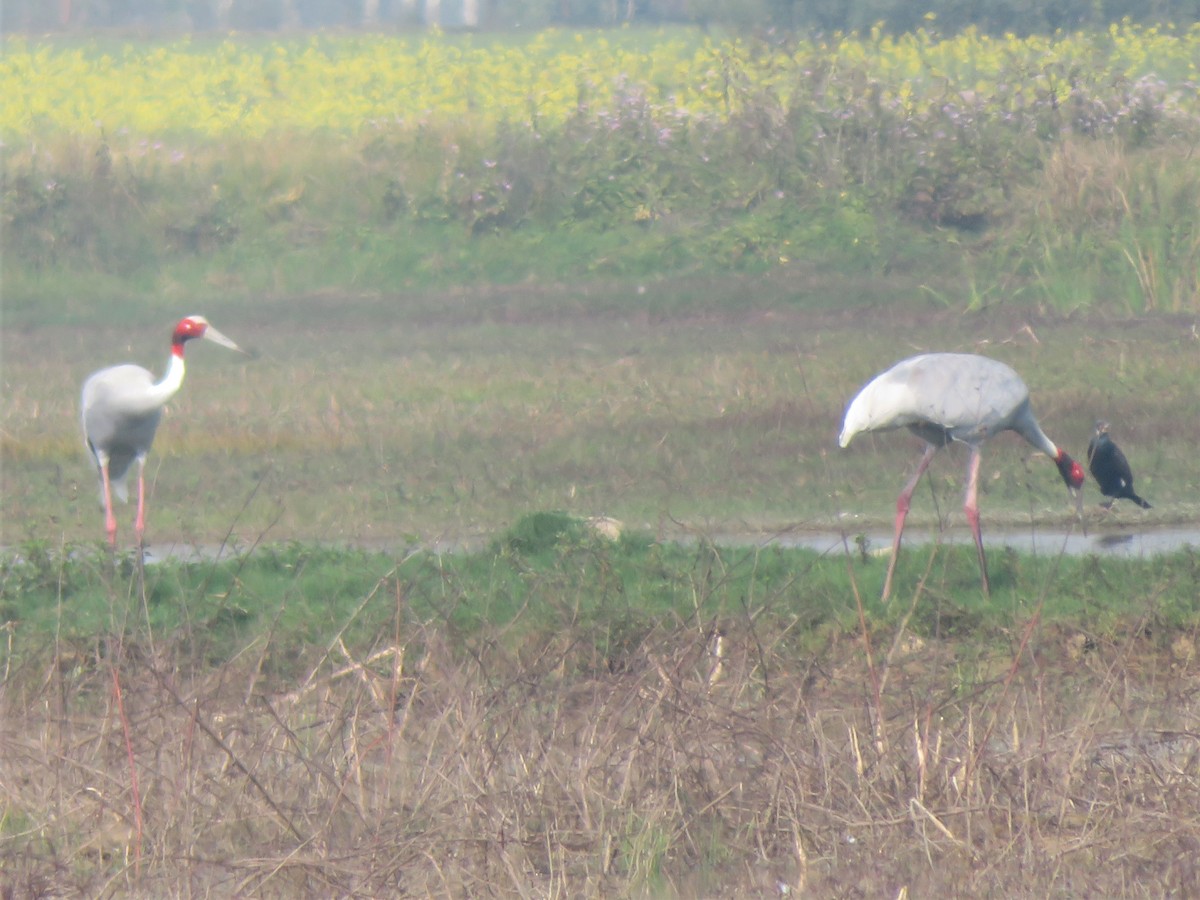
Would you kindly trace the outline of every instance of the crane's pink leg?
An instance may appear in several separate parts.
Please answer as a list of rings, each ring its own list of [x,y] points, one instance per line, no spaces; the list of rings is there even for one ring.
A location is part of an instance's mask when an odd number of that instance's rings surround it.
[[[977,498],[978,480],[981,458],[978,446],[972,446],[968,463],[968,476],[964,502],[964,510],[974,538],[978,554],[984,595],[990,599],[990,589],[987,572],[985,554],[981,534]]]
[[[928,444],[913,476],[905,486],[897,499],[894,536],[891,556],[882,593],[882,600],[887,601],[889,597],[894,573],[900,549],[901,539],[911,502],[911,497],[920,479],[930,464],[938,448],[932,444]]]
[[[104,460],[100,465],[105,512],[105,527],[110,548],[115,549],[116,545],[117,524],[113,509],[108,461]]]
[[[140,551],[144,543],[143,538],[145,527],[145,500],[144,471],[145,459],[138,457],[138,482],[137,509],[135,525],[137,544]]]

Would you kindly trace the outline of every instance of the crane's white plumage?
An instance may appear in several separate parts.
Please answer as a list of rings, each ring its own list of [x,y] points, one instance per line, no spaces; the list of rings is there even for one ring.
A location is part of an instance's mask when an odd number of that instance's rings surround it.
[[[128,497],[126,481],[133,462],[138,463],[138,506],[136,529],[140,546],[144,529],[144,464],[161,417],[163,405],[181,388],[185,372],[183,347],[189,339],[204,338],[236,350],[237,345],[215,329],[201,316],[189,316],[180,321],[173,332],[171,356],[164,377],[157,382],[148,370],[134,364],[122,364],[97,371],[84,382],[81,398],[82,422],[87,447],[95,462],[100,480],[101,501],[105,510],[105,525],[110,545],[115,546],[116,522],[112,510],[113,493],[124,502]]]
[[[106,459],[112,492],[123,502],[127,500],[126,480],[132,463],[149,452],[161,417],[163,406],[182,384],[183,368],[181,359],[172,355],[166,377],[157,384],[149,371],[137,365],[125,364],[101,370],[89,377],[84,384],[82,393],[83,427],[89,449],[99,465]],[[100,496],[103,502],[103,483]]]
[[[889,594],[904,525],[914,488],[937,450],[955,440],[971,447],[964,507],[977,546],[985,594],[989,588],[978,517],[977,490],[980,444],[1004,430],[1012,430],[1053,459],[1069,488],[1076,493],[1084,478],[1082,468],[1043,433],[1032,411],[1027,386],[1012,368],[993,359],[971,354],[935,353],[904,359],[866,384],[848,406],[838,444],[844,449],[858,434],[906,427],[928,443],[915,474],[898,497],[893,550],[883,590],[885,600]]]
[[[970,444],[980,442],[1004,430],[1014,430],[1053,458],[1059,451],[1041,431],[1029,407],[1029,391],[1021,377],[1008,365],[979,355],[938,353],[917,356],[903,361],[873,379],[857,395],[847,409],[839,444],[845,448],[858,433],[907,427],[929,442],[941,446],[953,440]]]

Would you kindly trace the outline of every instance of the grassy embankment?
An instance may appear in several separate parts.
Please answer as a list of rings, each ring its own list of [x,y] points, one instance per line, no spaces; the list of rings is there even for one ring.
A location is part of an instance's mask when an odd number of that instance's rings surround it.
[[[0,121],[6,214],[6,316],[12,323],[85,322],[92,305],[102,302],[115,322],[213,297],[257,298],[327,289],[392,293],[472,283],[575,283],[597,279],[809,270],[909,276],[950,308],[1020,302],[1062,313],[1094,307],[1121,314],[1193,311],[1197,302],[1196,139],[1199,29],[1127,29],[1054,38],[883,36],[763,45],[690,33],[542,34],[530,39],[357,37],[156,45],[8,43],[0,75],[8,101]]]
[[[743,47],[703,56],[711,81],[682,70],[605,95],[619,66],[603,53],[566,79],[568,110],[476,128],[471,115],[376,128],[311,127],[236,136],[274,98],[319,97],[278,80],[313,68],[343,107],[369,89],[342,89],[319,51],[284,48],[294,64],[257,77],[245,51],[219,50],[229,126],[218,133],[54,130],[5,144],[4,540],[27,558],[3,569],[5,767],[0,885],[21,892],[414,893],[769,895],[781,891],[909,893],[1188,893],[1195,883],[1194,711],[1197,562],[1190,553],[1152,562],[993,553],[994,599],[984,604],[970,551],[910,547],[892,606],[876,601],[883,564],[853,548],[859,529],[887,521],[914,442],[896,434],[835,451],[844,400],[877,369],[917,348],[983,349],[1023,371],[1048,432],[1078,456],[1095,415],[1113,419],[1155,511],[1117,513],[1124,526],[1196,521],[1196,169],[1191,162],[1195,36],[1116,32],[1046,46],[914,41],[800,49],[795,59]],[[196,309],[260,355],[248,361],[200,346],[155,448],[150,540],[264,545],[236,561],[150,567],[143,595],[133,566],[90,551],[101,529],[75,423],[80,379],[116,356],[158,366],[170,323]],[[1010,439],[985,456],[984,522],[1033,529],[1070,519],[1053,467]],[[850,553],[713,548],[706,533],[847,527]],[[635,530],[615,545],[578,532],[530,538],[527,511],[617,515]],[[914,529],[957,521],[962,460],[949,456],[918,495]],[[406,542],[502,533],[477,554],[401,556]],[[681,116],[670,91],[689,81],[711,85],[713,116]],[[377,541],[383,555],[314,549],[312,541]],[[362,72],[359,42],[332,42],[326,55]],[[652,541],[680,523],[702,538],[690,550]],[[472,79],[427,65],[450,83],[502,86],[511,74]],[[1148,58],[1178,67],[1149,81]]]

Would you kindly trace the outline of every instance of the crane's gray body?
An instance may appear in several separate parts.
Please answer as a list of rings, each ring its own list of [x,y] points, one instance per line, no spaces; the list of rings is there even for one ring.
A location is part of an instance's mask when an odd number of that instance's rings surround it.
[[[857,433],[906,427],[933,446],[943,446],[955,440],[976,446],[1003,430],[1014,430],[1052,457],[1058,452],[1037,424],[1030,407],[1028,388],[1019,375],[1004,363],[974,354],[932,353],[906,359],[876,377],[859,392],[848,406],[839,442],[845,448]]]
[[[1043,433],[1031,410],[1028,388],[1018,374],[1004,363],[973,354],[933,353],[903,360],[867,383],[848,405],[839,442],[845,448],[858,433],[906,427],[927,442],[922,458],[897,499],[892,551],[881,595],[888,599],[913,490],[939,449],[956,440],[970,446],[963,508],[975,540],[985,596],[989,593],[986,559],[981,534],[977,499],[981,445],[1001,431],[1012,430],[1053,459],[1062,477],[1076,497],[1078,511],[1081,495],[1078,491],[1084,479],[1082,468]]]
[[[83,385],[81,402],[83,427],[88,447],[99,468],[103,455],[108,458],[110,479],[114,491],[121,500],[127,499],[127,490],[124,482],[131,466],[139,457],[144,458],[151,448],[162,413],[162,405],[152,373],[139,365],[125,364],[104,369],[93,374]]]

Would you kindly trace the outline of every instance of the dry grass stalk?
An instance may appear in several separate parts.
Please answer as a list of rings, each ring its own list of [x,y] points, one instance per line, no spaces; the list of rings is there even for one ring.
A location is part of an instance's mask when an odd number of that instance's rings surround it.
[[[122,659],[49,658],[49,676],[18,667],[4,684],[0,887],[7,897],[76,894],[324,896],[742,896],[1044,892],[1120,895],[1186,894],[1197,886],[1195,833],[1200,832],[1200,741],[1191,707],[1192,670],[1137,640],[1073,655],[1042,631],[1009,658],[975,660],[989,675],[965,690],[949,676],[960,664],[954,647],[932,643],[890,656],[887,681],[877,700],[859,643],[843,642],[819,660],[805,660],[735,623],[721,624],[720,678],[712,679],[713,631],[657,631],[603,664],[568,640],[547,651],[482,641],[469,650],[420,627],[360,654],[338,641],[314,656],[310,675],[297,687],[272,684],[248,653],[223,670],[190,672],[168,663],[170,647],[145,657],[130,643]],[[117,665],[141,783],[141,863],[124,740],[107,702],[108,664]],[[247,680],[258,686],[245,703]]]

